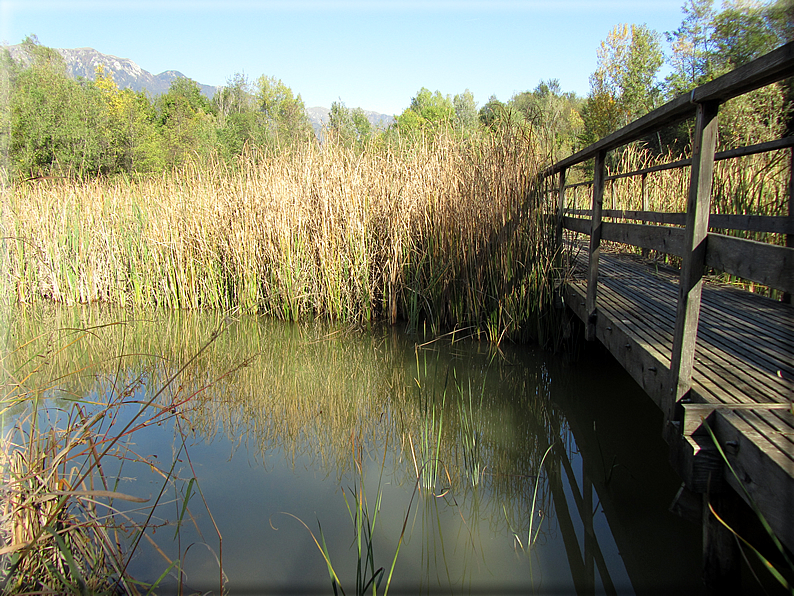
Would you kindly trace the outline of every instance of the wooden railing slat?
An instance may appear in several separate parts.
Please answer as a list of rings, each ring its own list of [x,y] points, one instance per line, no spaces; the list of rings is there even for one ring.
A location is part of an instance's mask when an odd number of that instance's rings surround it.
[[[709,229],[723,229],[754,232],[786,234],[790,235],[794,234],[794,221],[788,216],[775,216],[732,214],[710,214],[709,219]],[[672,225],[686,225],[686,213],[615,210],[610,210],[602,210],[602,218],[624,219]],[[568,210],[563,217],[573,216],[590,216],[590,210],[579,210]]]
[[[646,249],[679,256],[683,255],[684,230],[680,228],[673,228],[638,224],[602,222],[602,239],[632,245]]]
[[[794,293],[794,248],[764,243],[711,233],[708,235],[705,265],[747,280],[790,293]]]

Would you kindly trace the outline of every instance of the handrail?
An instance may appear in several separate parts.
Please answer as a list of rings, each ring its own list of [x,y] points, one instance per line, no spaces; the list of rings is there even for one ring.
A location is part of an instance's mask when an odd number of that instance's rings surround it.
[[[768,152],[790,147],[794,147],[794,136],[789,136],[783,138],[763,143],[740,147],[716,153],[714,157],[714,161],[721,161],[738,157],[751,155]],[[605,181],[609,181],[673,169],[684,167],[691,165],[691,158],[687,158],[679,160],[624,173],[610,175],[605,177]],[[566,185],[566,189],[592,185],[593,180]]]
[[[695,115],[697,105],[715,101],[719,103],[790,76],[794,65],[794,42],[790,42],[757,59],[691,91],[680,95],[676,98],[606,137],[555,164],[543,172],[542,176],[547,177],[557,174],[562,170],[595,157],[598,152],[611,150],[639,139],[663,127]]]
[[[792,137],[752,146],[716,153],[717,118],[720,104],[732,98],[794,75],[794,42],[790,42],[775,50],[675,99],[541,172],[541,180],[559,175],[557,190],[557,240],[561,245],[563,228],[590,235],[586,303],[586,338],[593,341],[597,336],[598,312],[597,304],[598,268],[601,240],[613,240],[641,247],[679,255],[682,259],[672,352],[665,385],[669,388],[669,399],[662,407],[667,421],[672,421],[681,409],[680,405],[691,390],[703,273],[705,267],[711,267],[794,294],[794,239],[793,235],[794,173],[789,183],[789,217],[756,219],[746,215],[734,216],[710,215],[713,169],[716,160],[794,146]],[[626,217],[617,210],[602,210],[605,181],[633,175],[643,175],[643,198],[645,194],[645,175],[652,171],[690,166],[690,180],[686,211],[682,214],[668,214],[660,219],[675,219],[674,224],[683,227],[607,222],[603,218]],[[607,178],[605,168],[605,153],[691,116],[696,117],[691,158]],[[565,190],[582,184],[566,186],[565,177],[570,167],[594,158],[593,190],[589,219],[570,217],[565,211]],[[730,229],[743,225],[756,231],[769,228],[778,233],[786,233],[786,247],[740,239],[709,232],[709,227]],[[642,220],[648,212],[643,199],[643,212],[632,212]],[[794,147],[791,152],[791,169],[794,170]]]

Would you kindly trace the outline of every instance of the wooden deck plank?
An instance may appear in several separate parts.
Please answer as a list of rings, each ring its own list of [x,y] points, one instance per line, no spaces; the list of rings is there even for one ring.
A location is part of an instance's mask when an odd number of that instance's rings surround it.
[[[699,332],[698,357],[709,361],[724,370],[731,377],[739,377],[745,383],[761,382],[764,386],[763,390],[751,387],[750,395],[758,394],[754,401],[764,402],[767,391],[779,397],[778,401],[785,401],[785,397],[790,388],[783,379],[776,375],[780,362],[764,356],[763,360],[766,364],[766,372],[759,367],[748,368],[742,366],[744,360],[731,355],[730,349],[724,350],[726,346],[737,350],[730,336],[719,331],[719,323],[710,321],[708,316],[701,316],[702,322]],[[665,334],[665,339],[671,341],[671,336],[664,331],[672,324],[672,312],[661,314],[655,320],[658,325],[657,332]],[[617,297],[612,299],[620,300],[620,296],[628,296],[624,285],[618,284],[613,280],[607,284],[617,291]],[[747,356],[749,361],[759,362],[759,358],[752,359],[752,354],[743,351],[741,356]],[[631,299],[641,303],[646,299],[639,293]],[[643,315],[653,317],[655,313],[646,310]],[[740,347],[738,351],[742,352]]]
[[[747,488],[789,548],[794,547],[794,533],[789,523],[791,507],[780,502],[779,495],[794,495],[794,416],[790,408],[794,386],[794,308],[723,284],[707,283],[703,291],[693,381],[693,397],[715,415],[714,426],[721,443],[729,441],[735,448],[728,458],[740,474],[738,481],[726,474],[725,479],[741,496]],[[670,363],[678,286],[677,273],[667,268],[651,269],[636,256],[627,257],[604,249],[599,258],[597,336],[657,403],[664,400],[666,369]],[[566,299],[578,316],[585,316],[586,278],[586,252],[572,258],[574,269],[566,290]],[[693,418],[687,424],[688,429],[697,429],[697,420]],[[656,367],[663,369],[655,381]]]
[[[714,381],[727,381],[731,390],[717,391],[716,394],[722,402],[727,403],[731,401],[741,402],[746,400],[742,400],[734,390],[738,389],[751,400],[760,403],[767,401],[770,395],[777,397],[773,400],[784,403],[785,388],[781,380],[769,374],[764,374],[755,369],[749,369],[742,367],[740,362],[717,349],[712,345],[702,341],[698,343],[695,383],[702,383],[707,379]],[[665,345],[669,349],[672,343],[672,334],[660,325],[656,329],[657,335],[663,335],[665,340],[658,342]],[[625,301],[620,296],[609,293],[611,300],[617,304],[625,306]],[[646,322],[653,322],[653,315],[646,311]],[[763,384],[759,388],[758,383]]]
[[[717,355],[719,360],[734,374],[740,370],[748,382],[756,381],[763,384],[762,392],[769,391],[781,402],[789,399],[791,391],[790,379],[794,377],[794,366],[791,355],[794,348],[788,349],[787,345],[754,326],[742,331],[735,331],[741,324],[733,322],[708,302],[701,317],[703,321],[699,330],[699,346],[702,357],[707,349]],[[654,328],[652,332],[659,336],[663,345],[671,345],[671,331],[674,314],[670,303],[676,299],[676,289],[669,283],[663,283],[634,275],[634,283],[623,280],[624,275],[607,275],[610,266],[606,261],[602,270],[606,273],[600,280],[605,299],[600,304],[603,309],[611,285],[615,287],[616,294],[610,299],[625,299],[623,308],[629,313],[637,309],[637,317],[649,318]],[[735,309],[732,305],[728,305],[728,313]],[[627,301],[637,302],[629,307]],[[763,395],[754,400],[763,399]],[[712,294],[712,287],[707,292]]]
[[[742,295],[748,293],[724,286],[712,287],[711,283],[704,291],[704,311],[701,315],[713,326],[718,326],[728,312],[736,324],[725,328],[729,335],[738,339],[737,345],[741,346],[746,343],[748,337],[765,340],[754,343],[760,351],[776,361],[788,358],[787,369],[794,367],[791,356],[794,351],[794,315],[775,307],[775,302],[751,294],[754,299],[748,303]],[[636,295],[657,296],[665,298],[658,303],[663,306],[662,312],[673,313],[673,306],[669,303],[677,298],[677,280],[668,272],[653,274],[648,266],[632,271],[629,264],[607,258],[601,280],[607,282],[624,277],[632,277],[638,280]],[[717,297],[721,294],[729,295],[730,299],[727,303]],[[752,305],[756,310],[748,310],[748,304]],[[737,299],[742,303],[734,303]],[[755,354],[751,359],[756,360]]]
[[[672,320],[673,314],[669,308],[666,313],[648,303],[645,297],[628,296],[624,287],[616,286],[615,279],[604,283],[601,308],[603,313],[607,307],[615,310],[613,318],[624,316],[629,318],[637,335],[646,342],[656,346],[659,351],[668,353],[672,344]],[[731,386],[735,389],[741,387],[746,387],[745,392],[752,396],[752,401],[765,402],[771,394],[776,401],[783,403],[790,388],[785,382],[770,371],[765,373],[756,369],[743,366],[743,361],[732,357],[707,341],[700,341],[698,348],[698,357],[702,364],[698,366],[700,374],[707,377],[715,376],[710,373],[711,367],[717,367],[718,372],[724,371],[723,375],[716,375],[716,379],[732,380]],[[732,401],[724,398],[719,401]],[[761,387],[756,387],[759,382]]]

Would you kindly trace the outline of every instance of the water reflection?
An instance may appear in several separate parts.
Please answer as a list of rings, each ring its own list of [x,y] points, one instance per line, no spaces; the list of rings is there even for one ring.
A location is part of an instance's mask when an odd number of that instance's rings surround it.
[[[211,313],[161,313],[135,318],[120,310],[13,308],[4,314],[3,396],[39,392],[65,410],[74,398],[101,397],[117,387],[134,387],[143,402],[184,366],[217,327],[226,329],[158,399],[164,407],[176,402],[192,438],[189,448],[192,467],[180,466],[183,478],[195,476],[223,537],[223,565],[231,593],[297,591],[332,593],[326,563],[308,531],[283,511],[302,519],[319,538],[320,523],[332,562],[349,594],[359,562],[354,548],[355,531],[344,497],[366,493],[373,516],[378,511],[371,543],[377,565],[388,570],[400,546],[391,592],[453,593],[654,593],[665,590],[698,591],[698,532],[665,511],[678,485],[664,464],[665,451],[659,440],[653,407],[636,397],[639,390],[603,355],[594,353],[574,364],[536,350],[514,348],[498,354],[475,342],[445,339],[426,343],[388,328],[367,333],[320,324],[287,324],[252,318],[233,320]],[[218,591],[217,562],[197,547],[184,560],[189,587]],[[143,429],[135,439],[144,456],[171,454],[173,429],[153,426]],[[197,527],[183,527],[179,537],[183,544],[204,543],[213,525],[208,515],[196,514]],[[156,553],[142,552],[134,562],[136,574],[153,581],[164,568]],[[141,468],[134,486],[147,493],[152,482]],[[159,514],[173,522],[174,510]]]

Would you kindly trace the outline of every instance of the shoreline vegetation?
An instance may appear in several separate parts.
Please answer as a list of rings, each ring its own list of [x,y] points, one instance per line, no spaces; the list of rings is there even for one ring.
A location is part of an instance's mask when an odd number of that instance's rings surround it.
[[[532,187],[543,161],[532,138],[506,127],[501,132],[463,142],[448,135],[396,148],[371,143],[363,151],[335,144],[303,144],[269,156],[247,151],[232,168],[221,161],[189,165],[169,175],[100,179],[80,183],[66,180],[19,184],[6,197],[2,221],[5,249],[0,300],[23,303],[43,299],[65,304],[105,303],[139,308],[214,308],[264,314],[287,320],[318,316],[356,325],[403,319],[416,329],[420,323],[435,331],[467,327],[497,343],[502,339],[543,339],[544,309],[551,301],[555,264],[553,230],[546,222],[545,198]]]

